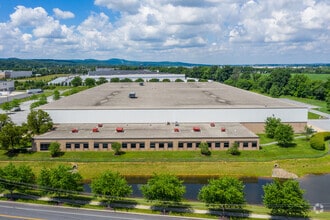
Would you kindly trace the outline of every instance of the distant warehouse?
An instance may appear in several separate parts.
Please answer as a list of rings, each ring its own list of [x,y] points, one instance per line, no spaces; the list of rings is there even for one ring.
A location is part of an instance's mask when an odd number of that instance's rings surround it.
[[[47,150],[50,143],[56,141],[61,143],[62,150],[70,151],[91,150],[111,150],[112,142],[120,142],[123,148],[129,150],[197,150],[200,142],[206,142],[211,149],[218,150],[226,149],[236,142],[242,150],[252,150],[259,149],[259,137],[254,133],[263,132],[265,119],[272,116],[279,118],[285,123],[291,124],[296,131],[302,131],[307,121],[307,109],[264,96],[215,82],[201,83],[149,83],[142,84],[136,83],[107,83],[45,105],[40,108],[48,112],[57,126],[55,130],[34,138],[34,150]]]
[[[32,75],[32,71],[20,71],[4,70],[6,71],[1,71],[0,74],[0,78],[16,78],[31,77]]]

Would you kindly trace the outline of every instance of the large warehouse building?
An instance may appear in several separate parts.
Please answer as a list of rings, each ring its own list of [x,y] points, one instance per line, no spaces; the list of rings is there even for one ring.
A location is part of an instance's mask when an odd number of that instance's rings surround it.
[[[259,137],[254,133],[263,132],[265,119],[272,116],[279,118],[286,123],[290,123],[296,131],[302,131],[307,121],[307,108],[300,107],[282,102],[278,100],[215,82],[195,83],[107,83],[71,96],[63,98],[55,102],[43,106],[40,108],[49,113],[57,127],[54,131],[35,137],[34,150],[47,150],[50,143],[55,141],[60,142],[63,150],[111,150],[111,142],[121,142],[123,148],[129,150],[174,150],[197,149],[200,142],[207,142],[212,149],[225,149],[237,142],[241,149],[259,149]]]

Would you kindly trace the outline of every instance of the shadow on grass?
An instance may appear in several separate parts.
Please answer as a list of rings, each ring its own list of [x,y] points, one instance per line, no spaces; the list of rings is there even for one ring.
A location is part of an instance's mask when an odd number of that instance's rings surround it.
[[[243,208],[239,208],[239,207],[237,208],[227,208],[223,210],[222,208],[209,208],[209,214],[215,216],[220,217],[220,219],[237,219],[248,218],[251,213],[251,211]]]
[[[91,200],[92,202],[92,197],[86,197],[75,195],[69,195],[67,196],[62,196],[52,197],[52,202],[56,205],[67,205],[75,207],[82,207],[86,205],[90,204]]]
[[[26,154],[31,155],[35,153],[36,152],[29,150],[31,149],[22,148],[24,149],[11,149],[9,150],[5,153],[3,154],[6,155],[6,156],[11,158],[16,157],[20,154]]]
[[[171,203],[173,204],[156,204],[152,206],[151,205],[151,210],[154,211],[160,211],[160,213],[165,215],[171,213],[177,213],[175,214],[184,213],[193,213],[194,210],[192,209],[191,205],[187,204],[175,203]]]
[[[293,148],[297,146],[297,144],[295,143],[290,143],[286,144],[281,144],[283,145],[279,144],[277,145],[280,146],[282,148]]]

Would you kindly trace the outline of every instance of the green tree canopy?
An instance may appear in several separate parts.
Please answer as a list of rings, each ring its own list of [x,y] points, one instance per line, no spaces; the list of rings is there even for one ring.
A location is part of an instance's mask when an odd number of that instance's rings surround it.
[[[9,102],[5,102],[1,104],[1,109],[6,112],[10,111],[12,108],[11,103]]]
[[[275,215],[299,216],[304,216],[308,214],[309,209],[309,205],[307,201],[303,197],[304,191],[300,187],[298,182],[294,180],[288,180],[284,182],[279,180],[275,180],[274,182],[263,186],[264,192],[263,202],[266,207],[270,209],[272,214]]]
[[[117,172],[117,173],[109,171],[107,171],[103,173],[102,172],[101,176],[93,180],[91,186],[93,192],[96,196],[100,196],[105,198],[107,199],[109,203],[114,200],[129,196],[132,192],[132,188],[128,185],[126,180]]]
[[[71,81],[72,82],[70,82],[73,87],[77,87],[81,85],[82,85],[82,78],[79,76],[74,77]]]
[[[53,97],[54,100],[59,100],[60,98],[60,92],[58,90],[54,90]]]
[[[7,150],[13,150],[16,148],[20,148],[21,146],[22,137],[24,133],[21,126],[18,126],[13,123],[6,123],[2,128],[0,132],[0,140],[1,148]]]
[[[104,77],[100,77],[96,82],[97,85],[100,85],[108,82],[106,78]]]
[[[121,147],[122,147],[120,143],[118,142],[113,142],[111,145],[112,150],[113,150],[115,155],[120,155],[121,151]]]
[[[277,141],[280,146],[287,146],[292,143],[294,136],[294,132],[292,126],[288,124],[283,124],[281,123],[276,127],[274,137],[276,141]]]
[[[205,142],[201,142],[198,147],[200,148],[201,152],[202,155],[206,155],[207,156],[211,155],[211,150],[210,152],[209,147],[207,143]]]
[[[11,118],[6,114],[0,114],[0,129],[5,125],[9,123],[12,123]]]
[[[40,109],[35,111],[36,110],[31,111],[27,117],[27,123],[28,127],[32,132],[34,134],[40,134],[44,133],[48,131],[53,127],[53,123],[51,118],[48,113]]]
[[[266,121],[265,122],[265,130],[266,136],[270,138],[274,138],[275,134],[275,131],[277,127],[281,122],[281,119],[273,117],[267,117]]]
[[[69,166],[59,165],[58,167],[49,169],[43,167],[38,178],[38,184],[43,188],[46,193],[51,193],[51,192],[55,193],[59,195],[64,194],[73,194],[77,192],[78,191],[82,191],[83,187],[82,176],[77,172],[70,167]]]
[[[170,174],[155,174],[148,180],[147,184],[143,185],[141,188],[143,195],[147,200],[154,201],[154,200],[159,201],[165,204],[167,203],[174,202],[180,202],[186,190],[185,191],[185,186],[183,186],[183,181],[182,181],[175,176]]]
[[[13,191],[16,190],[24,191],[26,189],[32,187],[26,184],[34,184],[36,179],[35,175],[32,170],[29,166],[22,165],[18,167],[11,163],[8,164],[8,165],[2,168],[0,168],[0,185],[2,189],[9,190],[11,195],[12,195]]]
[[[61,147],[60,143],[56,142],[51,142],[49,146],[49,149],[48,149],[50,152],[51,157],[55,157],[60,155],[61,150],[60,145]]]
[[[245,203],[243,190],[244,188],[243,182],[235,178],[229,177],[225,177],[217,179],[210,179],[207,185],[203,187],[200,191],[198,195],[198,199],[204,202],[209,206],[216,207],[220,207],[224,209],[227,208],[237,207],[241,208],[244,203]]]
[[[91,78],[86,78],[84,81],[85,85],[89,87],[92,87],[96,85],[96,83],[95,79]]]

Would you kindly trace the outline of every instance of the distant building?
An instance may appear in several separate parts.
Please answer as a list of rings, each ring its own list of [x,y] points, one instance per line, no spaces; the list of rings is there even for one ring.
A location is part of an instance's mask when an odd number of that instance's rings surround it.
[[[0,73],[0,78],[16,78],[27,77],[31,77],[32,75],[32,71],[18,71],[6,70],[1,72]]]
[[[14,85],[14,81],[0,81],[0,91],[9,91],[9,92],[14,90],[15,89]]]

